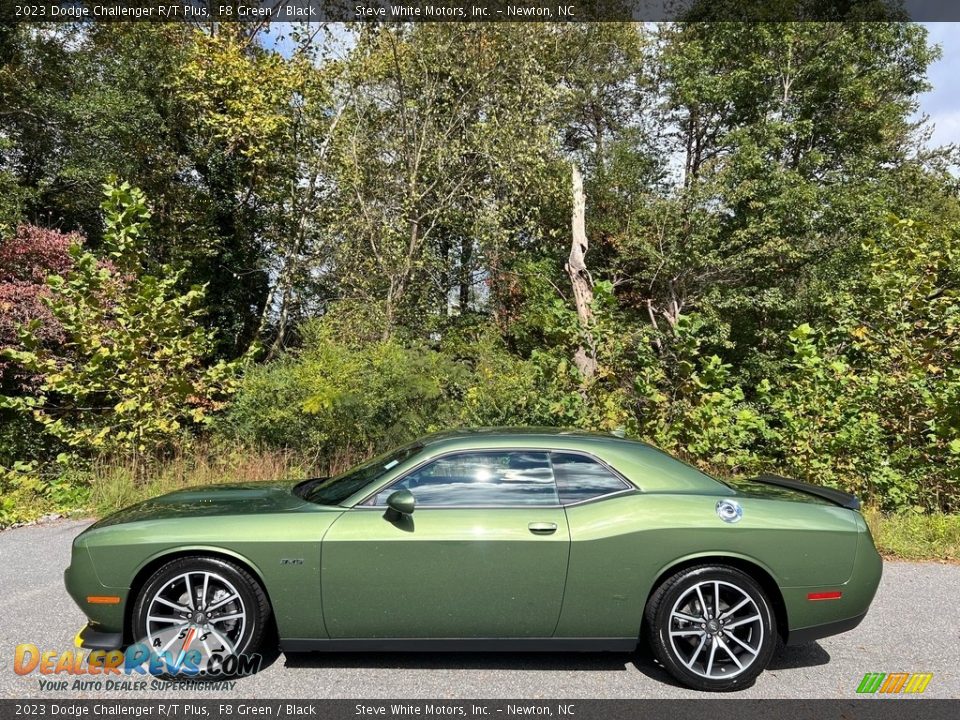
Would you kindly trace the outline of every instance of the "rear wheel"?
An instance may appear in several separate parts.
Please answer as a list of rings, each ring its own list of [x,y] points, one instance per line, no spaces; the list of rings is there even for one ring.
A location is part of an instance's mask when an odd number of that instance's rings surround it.
[[[722,691],[738,689],[749,685],[768,664],[776,646],[777,632],[775,615],[763,589],[748,575],[732,567],[720,565],[703,565],[681,571],[666,580],[651,597],[646,613],[651,645],[656,656],[668,671],[683,684],[699,690]]]
[[[260,649],[270,616],[269,604],[260,585],[244,568],[224,560],[206,557],[183,557],[165,564],[150,577],[139,594],[133,613],[134,636],[167,670],[163,675],[219,677],[257,669],[245,666],[240,660]]]

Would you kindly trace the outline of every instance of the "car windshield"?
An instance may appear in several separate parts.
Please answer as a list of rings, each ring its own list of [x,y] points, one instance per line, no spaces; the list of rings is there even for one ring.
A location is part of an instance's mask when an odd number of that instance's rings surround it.
[[[386,472],[420,452],[423,448],[422,444],[414,443],[378,456],[342,474],[329,478],[320,478],[307,480],[295,486],[294,493],[311,502],[324,505],[339,505],[351,496],[379,478]]]

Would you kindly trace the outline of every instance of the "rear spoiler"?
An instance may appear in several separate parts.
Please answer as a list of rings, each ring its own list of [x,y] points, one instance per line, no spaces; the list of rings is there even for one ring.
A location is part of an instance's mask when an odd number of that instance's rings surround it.
[[[834,489],[815,485],[771,474],[764,474],[752,479],[756,482],[786,488],[822,498],[841,506],[853,510],[859,510],[861,506],[857,496]]]

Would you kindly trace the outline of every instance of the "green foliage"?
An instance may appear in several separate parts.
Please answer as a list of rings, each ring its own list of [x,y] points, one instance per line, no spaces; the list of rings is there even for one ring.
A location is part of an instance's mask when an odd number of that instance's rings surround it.
[[[17,461],[10,467],[0,467],[0,526],[5,526],[13,523],[33,520],[43,515],[50,508],[50,504],[46,501],[44,484],[37,475],[36,464]]]
[[[960,500],[960,443],[958,439],[958,329],[960,285],[956,262],[958,250],[956,230],[893,218],[877,238],[864,243],[865,271],[831,293],[832,317],[818,329],[804,322],[789,334],[790,352],[776,377],[762,387],[774,438],[770,451],[780,464],[795,474],[854,490],[871,502],[888,509],[912,507],[954,508]]]
[[[220,431],[247,443],[271,447],[308,449],[316,454],[318,465],[339,469],[367,455],[444,426],[446,391],[457,383],[457,367],[425,347],[405,347],[393,339],[358,346],[337,336],[328,322],[318,321],[304,329],[304,345],[299,351],[288,353],[268,365],[252,368],[244,375],[237,398],[220,425]]]
[[[546,425],[627,431],[720,474],[748,474],[767,469],[850,490],[883,509],[954,510],[960,503],[960,297],[956,152],[928,148],[915,109],[936,52],[921,25],[905,23],[687,23],[677,24],[415,24],[348,27],[349,41],[298,28],[268,47],[257,28],[103,25],[38,29],[20,25],[2,34],[0,52],[0,236],[26,221],[80,232],[88,241],[62,268],[10,273],[0,300],[6,329],[38,317],[5,352],[19,366],[16,383],[4,379],[8,422],[0,430],[4,512],[28,502],[43,509],[81,503],[90,483],[101,509],[141,496],[137,475],[154,477],[140,462],[200,433],[232,394],[236,366],[216,361],[267,349],[246,371],[216,432],[251,448],[282,448],[328,471],[433,429],[462,425]],[[570,162],[585,175],[592,320],[580,324],[563,262],[570,248]],[[68,476],[52,459],[65,448],[78,456],[121,455],[112,469]],[[31,257],[47,230],[16,234],[16,257]],[[585,379],[572,359],[580,347],[588,350],[597,372]],[[25,313],[24,297],[46,296],[51,311]],[[133,186],[113,184],[102,212],[101,184],[115,175],[131,179]]]
[[[886,445],[880,416],[876,412],[874,390],[869,380],[859,375],[834,348],[823,347],[816,331],[804,323],[790,334],[792,353],[780,375],[772,385],[765,385],[776,441],[773,450],[786,472],[827,485],[840,486],[864,496],[867,500],[895,507],[907,505],[915,494],[915,487],[891,467],[888,454],[893,449]]]
[[[755,403],[748,401],[744,390],[734,379],[731,366],[716,355],[701,355],[696,350],[696,329],[686,327],[692,323],[686,321],[678,325],[679,332],[691,335],[676,368],[677,375],[670,384],[674,395],[668,398],[662,390],[654,395],[658,401],[645,429],[659,446],[700,462],[722,474],[744,473],[756,470],[762,466],[762,460],[756,451],[756,442],[767,434],[766,419]]]
[[[3,355],[41,378],[37,393],[3,398],[6,407],[30,414],[53,437],[81,456],[95,454],[148,454],[163,449],[186,428],[201,425],[229,391],[234,367],[224,362],[205,367],[213,342],[212,334],[199,325],[204,289],[196,287],[183,294],[177,291],[178,274],[167,267],[162,277],[141,272],[137,258],[139,241],[149,214],[141,192],[125,184],[105,186],[106,242],[113,262],[105,262],[76,245],[72,248],[74,267],[67,275],[49,277],[50,294],[46,301],[65,338],[56,350],[37,342],[35,321],[22,329],[19,347],[6,348]]]
[[[110,259],[122,272],[137,273],[141,269],[145,233],[151,215],[142,189],[131,187],[127,181],[119,184],[113,180],[104,187],[106,197],[101,207],[104,213],[104,244]]]
[[[55,462],[42,464],[37,461],[15,461],[6,466],[0,465],[0,527],[16,523],[33,521],[47,514],[73,512],[86,507],[90,497],[90,487],[82,470],[77,468],[74,458],[61,454]]]

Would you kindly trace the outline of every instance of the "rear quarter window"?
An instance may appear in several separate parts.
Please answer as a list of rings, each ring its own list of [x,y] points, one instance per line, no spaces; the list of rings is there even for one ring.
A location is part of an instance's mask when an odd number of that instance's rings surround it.
[[[587,456],[573,453],[553,452],[550,457],[561,504],[567,505],[585,501],[631,489],[631,486],[599,462]]]

